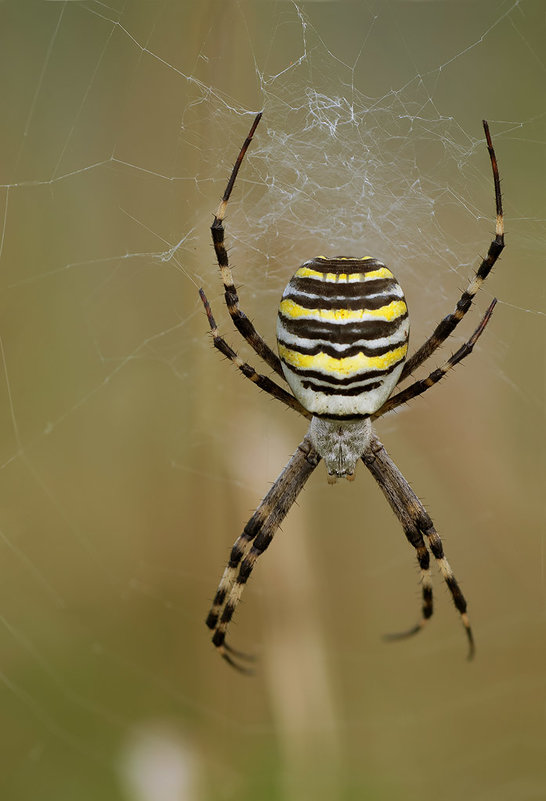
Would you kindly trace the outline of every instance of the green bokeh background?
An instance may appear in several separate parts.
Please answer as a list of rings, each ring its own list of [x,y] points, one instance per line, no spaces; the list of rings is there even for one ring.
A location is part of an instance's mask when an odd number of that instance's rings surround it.
[[[0,599],[0,796],[11,801],[174,801],[220,799],[370,799],[382,801],[521,801],[546,798],[544,572],[544,19],[542,3],[385,2],[381,3],[152,2],[5,2],[0,5],[2,103],[0,191],[2,309]],[[482,311],[493,295],[500,299],[492,321],[473,357],[445,383],[378,427],[379,434],[433,516],[469,602],[478,647],[475,662],[466,663],[464,638],[444,586],[436,579],[436,614],[426,632],[411,641],[387,646],[380,635],[412,624],[420,604],[415,559],[380,492],[362,468],[354,484],[329,485],[319,468],[252,578],[233,627],[234,640],[260,656],[256,678],[241,678],[215,656],[203,621],[230,545],[304,433],[303,422],[247,385],[211,349],[195,288],[204,284],[230,342],[235,343],[222,300],[207,228],[250,118],[237,112],[263,108],[270,125],[283,129],[275,83],[261,89],[257,75],[287,71],[282,90],[300,96],[298,60],[304,52],[314,88],[379,97],[414,82],[404,96],[428,96],[442,115],[479,140],[481,117],[490,119],[501,167],[508,247],[477,304]],[[227,219],[244,307],[271,340],[278,295],[295,267],[281,229],[262,232],[256,243],[244,229],[253,220],[247,181],[256,177],[251,161]],[[469,270],[452,271],[428,258],[419,270],[394,267],[411,303],[414,346],[452,306]],[[486,154],[477,150],[464,190],[444,224],[446,246],[466,260],[465,204],[474,203],[481,216],[469,232],[476,263],[493,232],[493,203]],[[432,236],[432,223],[417,232],[402,218],[399,238]],[[276,254],[266,283],[262,257],[270,244]],[[386,241],[377,256],[391,263],[397,255]],[[315,253],[336,241],[336,231],[329,230]],[[477,312],[456,341],[476,325]]]

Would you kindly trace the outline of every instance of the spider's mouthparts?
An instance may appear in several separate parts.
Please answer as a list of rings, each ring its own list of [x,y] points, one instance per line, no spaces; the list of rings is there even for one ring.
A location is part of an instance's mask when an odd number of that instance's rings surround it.
[[[349,473],[343,473],[343,474],[335,472],[336,473],[328,473],[328,483],[332,485],[336,483],[338,479],[345,479],[348,481],[354,481],[356,477],[355,472]]]

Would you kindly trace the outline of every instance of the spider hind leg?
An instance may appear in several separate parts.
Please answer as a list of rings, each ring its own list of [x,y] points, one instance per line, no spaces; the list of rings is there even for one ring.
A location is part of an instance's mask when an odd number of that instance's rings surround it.
[[[239,299],[229,262],[228,254],[225,244],[224,220],[228,203],[241,165],[261,118],[263,114],[259,113],[255,118],[239,153],[210,229],[214,248],[224,288],[225,303],[236,328],[257,354],[285,381],[284,375],[279,358],[271,349],[257,331],[251,321],[239,306]]]
[[[432,334],[411,357],[406,360],[398,382],[399,383],[414,373],[451,334],[469,310],[477,293],[491,271],[504,248],[504,226],[500,180],[497,161],[487,120],[483,120],[483,125],[493,176],[496,211],[495,237],[490,243],[486,257],[482,261],[468,285],[460,297],[453,312],[449,313],[437,326]]]

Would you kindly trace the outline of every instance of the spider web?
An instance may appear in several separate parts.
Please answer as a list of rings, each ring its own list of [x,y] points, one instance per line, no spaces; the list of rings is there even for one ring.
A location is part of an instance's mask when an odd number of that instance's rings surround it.
[[[0,227],[3,310],[0,343],[2,361],[1,586],[2,797],[13,799],[278,799],[429,798],[442,781],[443,799],[531,799],[544,797],[543,754],[544,531],[542,422],[544,367],[544,21],[539,1],[460,3],[116,2],[5,3],[0,7],[4,65]],[[238,151],[257,110],[264,112],[228,207],[226,238],[243,308],[272,343],[278,296],[298,264],[315,255],[373,255],[392,267],[409,300],[414,348],[454,305],[494,233],[494,194],[480,119],[488,118],[500,163],[508,246],[469,316],[431,370],[469,335],[493,295],[500,301],[474,355],[445,383],[381,425],[380,435],[435,519],[471,606],[479,656],[470,668],[463,662],[464,641],[443,586],[436,581],[436,613],[428,630],[411,642],[385,647],[380,634],[413,623],[420,604],[414,561],[395,519],[363,470],[355,484],[327,488],[320,467],[251,581],[233,627],[233,639],[260,654],[258,678],[246,684],[216,659],[202,623],[230,545],[304,433],[303,423],[246,384],[212,352],[196,288],[204,286],[226,339],[257,368],[258,360],[231,330],[207,229]]]

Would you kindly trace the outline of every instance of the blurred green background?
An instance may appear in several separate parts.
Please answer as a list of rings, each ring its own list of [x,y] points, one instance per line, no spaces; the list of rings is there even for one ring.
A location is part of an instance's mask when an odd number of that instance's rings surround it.
[[[175,801],[219,799],[334,799],[518,801],[546,798],[544,572],[544,19],[542,2],[382,2],[89,2],[5,2],[0,5],[3,117],[0,168],[1,339],[0,796],[11,801]],[[317,470],[249,584],[233,625],[232,641],[260,657],[252,680],[234,673],[215,654],[203,622],[232,542],[304,434],[304,422],[245,382],[212,348],[196,288],[205,286],[223,333],[254,366],[258,360],[233,332],[223,302],[208,228],[253,112],[264,108],[264,117],[228,211],[227,234],[243,307],[271,342],[281,289],[301,261],[318,254],[374,255],[391,265],[409,297],[414,348],[453,305],[494,233],[493,191],[480,120],[489,119],[498,155],[505,203],[507,248],[471,314],[431,368],[458,347],[494,295],[500,303],[473,356],[444,383],[378,425],[378,434],[431,512],[468,600],[477,643],[476,660],[466,663],[464,634],[438,575],[435,615],[426,631],[411,641],[386,645],[380,635],[413,624],[421,602],[414,556],[380,492],[362,466],[355,482],[328,486],[323,466]]]

